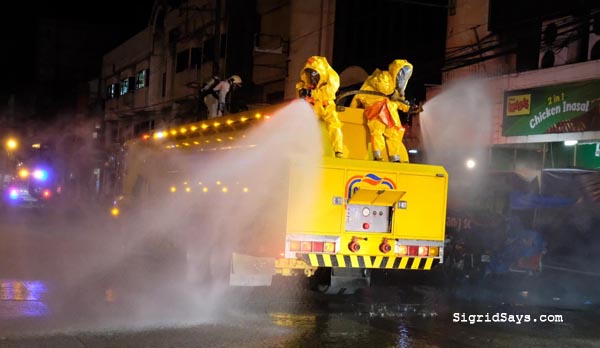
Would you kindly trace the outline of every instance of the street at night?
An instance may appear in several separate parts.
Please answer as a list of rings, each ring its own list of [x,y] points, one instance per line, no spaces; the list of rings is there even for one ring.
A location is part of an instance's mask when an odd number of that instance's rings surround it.
[[[487,293],[488,299],[468,300],[460,295],[461,291],[450,285],[451,291],[436,284],[402,284],[401,278],[378,275],[372,287],[354,295],[330,296],[309,291],[302,281],[278,279],[271,288],[229,289],[218,295],[206,294],[210,286],[187,284],[181,266],[167,253],[126,255],[118,233],[102,224],[85,224],[85,210],[59,216],[46,217],[30,212],[2,218],[2,235],[0,297],[0,347],[240,347],[474,347],[483,345],[491,347],[533,346],[540,347],[594,347],[600,338],[595,325],[600,318],[596,298],[579,298],[580,303],[571,302],[536,294],[539,289],[530,288],[530,296],[542,296],[533,302],[517,292],[520,288],[504,291],[483,287],[476,290],[478,294]],[[504,322],[470,322],[469,315],[487,314],[492,321],[494,313],[505,313]],[[520,319],[520,324],[508,321],[508,315],[529,315],[531,320]],[[532,322],[541,315],[554,316],[557,322]],[[546,287],[554,287],[552,279],[547,279]],[[462,322],[454,320],[458,313]]]

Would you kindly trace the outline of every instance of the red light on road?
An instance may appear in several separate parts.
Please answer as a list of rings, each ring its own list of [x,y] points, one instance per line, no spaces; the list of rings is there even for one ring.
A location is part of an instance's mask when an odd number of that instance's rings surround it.
[[[46,189],[44,190],[43,190],[42,194],[45,199],[46,197],[46,199],[51,197],[51,191],[47,189]]]

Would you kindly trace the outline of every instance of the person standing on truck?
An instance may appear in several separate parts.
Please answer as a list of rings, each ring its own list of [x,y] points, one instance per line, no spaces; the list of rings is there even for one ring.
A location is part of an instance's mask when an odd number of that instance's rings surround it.
[[[208,111],[208,118],[210,119],[222,116],[225,111],[226,98],[230,90],[241,87],[242,81],[238,75],[233,75],[226,80],[222,80],[218,77],[214,76],[201,88],[200,93],[201,97],[203,96],[204,103]]]
[[[387,145],[390,162],[408,162],[408,153],[402,141],[404,132],[397,110],[408,113],[412,106],[405,100],[405,89],[408,81],[412,74],[413,67],[407,60],[397,59],[388,65],[388,71],[375,70],[365,81],[359,90],[367,93],[358,93],[351,102],[351,107],[361,107],[365,108],[364,115],[366,116],[371,136],[371,143],[374,161],[382,161],[382,153]]]
[[[336,109],[335,101],[336,93],[340,84],[339,77],[335,70],[330,66],[326,58],[321,56],[311,56],[307,61],[300,75],[300,80],[296,85],[298,97],[304,99],[313,105],[314,110],[316,114],[323,119],[327,126],[333,149],[335,156],[339,158],[343,157],[343,135],[341,129],[342,124],[339,119]]]

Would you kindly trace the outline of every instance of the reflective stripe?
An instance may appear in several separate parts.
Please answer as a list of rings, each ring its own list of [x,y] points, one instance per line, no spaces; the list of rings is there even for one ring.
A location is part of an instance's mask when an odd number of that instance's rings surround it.
[[[339,267],[346,267],[346,264],[344,255],[336,255],[336,257],[338,264]]]
[[[395,261],[396,259],[396,257],[392,256],[387,259],[387,263],[385,267],[387,269],[392,269]]]
[[[365,256],[361,257],[364,259],[364,267],[367,268],[373,268],[371,260],[371,257],[369,256]]]
[[[434,259],[432,258],[427,258],[424,269],[426,270],[430,270],[432,266]]]
[[[430,270],[441,261],[439,258],[424,257],[411,257],[381,256],[346,255],[318,254],[311,253],[309,254],[299,254],[298,257],[311,266],[326,267],[357,268],[374,268],[397,269],[424,270]]]
[[[359,266],[358,262],[357,255],[350,255],[351,266],[355,268],[358,268]]]
[[[415,270],[419,269],[419,264],[420,266],[421,258],[419,257],[415,257],[411,269]]]
[[[332,264],[331,255],[323,255],[324,261],[324,266],[327,267],[332,267]]]
[[[408,261],[412,258],[406,257],[402,257],[399,267],[399,269],[406,269]]]
[[[376,256],[375,259],[372,264],[373,268],[379,268],[383,259],[383,256]]]

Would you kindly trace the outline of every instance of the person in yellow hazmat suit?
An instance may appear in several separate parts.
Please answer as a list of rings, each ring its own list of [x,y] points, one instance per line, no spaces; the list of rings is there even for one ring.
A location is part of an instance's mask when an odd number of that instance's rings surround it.
[[[300,80],[296,85],[298,97],[306,100],[312,104],[316,114],[323,119],[327,126],[333,149],[336,157],[343,157],[343,135],[341,129],[342,124],[339,119],[336,109],[335,101],[336,93],[340,85],[339,76],[329,64],[326,58],[321,56],[313,56],[308,59],[303,68],[300,75]]]
[[[411,108],[409,103],[405,99],[404,93],[408,81],[412,74],[413,68],[409,61],[398,59],[390,63],[387,71],[375,70],[365,81],[360,89],[363,93],[358,93],[351,102],[351,107],[363,107],[370,131],[373,156],[375,160],[382,160],[382,153],[387,146],[390,162],[408,162],[408,153],[402,141],[404,133],[404,129],[400,121],[398,111],[408,112]]]

